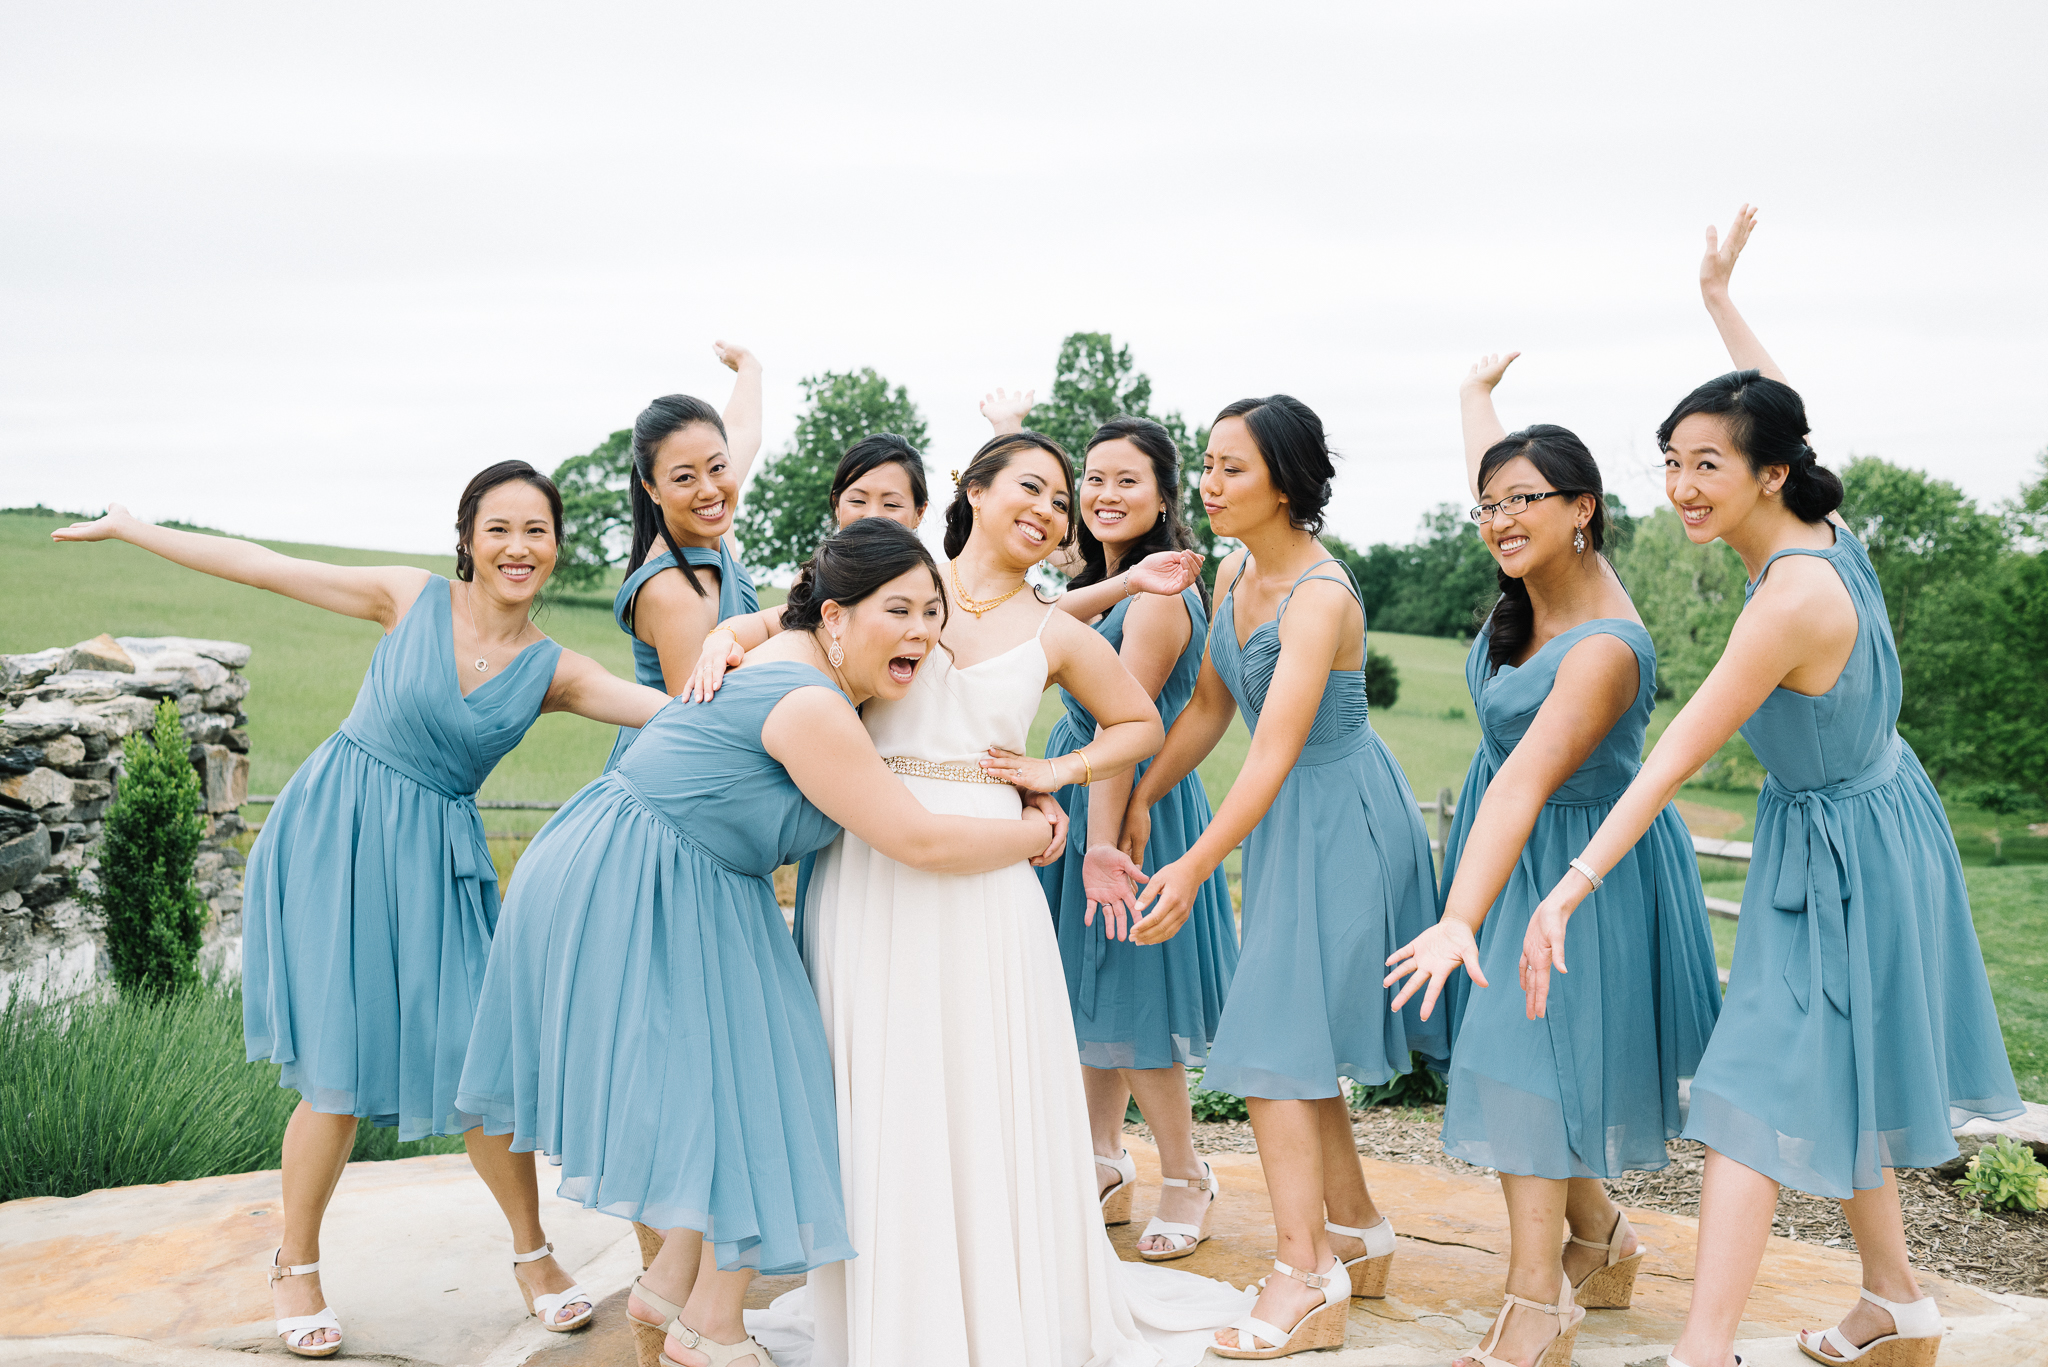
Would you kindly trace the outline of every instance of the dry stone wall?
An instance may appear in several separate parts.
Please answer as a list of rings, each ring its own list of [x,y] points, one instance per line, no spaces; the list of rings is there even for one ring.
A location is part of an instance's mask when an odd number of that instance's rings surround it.
[[[246,644],[179,637],[102,637],[26,655],[0,655],[0,999],[15,991],[60,998],[82,992],[107,973],[102,919],[90,904],[103,816],[119,785],[124,739],[151,727],[159,700],[175,701],[201,778],[207,827],[195,871],[211,912],[205,934],[208,966],[239,970],[242,856],[234,842],[246,829],[237,811],[247,797],[249,743],[242,705],[250,686],[240,671],[252,653]]]

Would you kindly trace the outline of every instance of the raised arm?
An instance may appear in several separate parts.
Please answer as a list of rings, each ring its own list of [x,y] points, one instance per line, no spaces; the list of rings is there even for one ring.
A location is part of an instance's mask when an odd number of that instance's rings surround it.
[[[1004,436],[1023,430],[1029,413],[1035,405],[1035,390],[1020,391],[1014,395],[1000,387],[982,398],[979,409],[992,426],[992,436]]]
[[[1039,811],[1026,807],[1020,819],[950,816],[925,809],[881,759],[855,713],[842,696],[821,686],[794,690],[772,709],[761,733],[767,752],[785,767],[798,787],[822,812],[887,857],[928,872],[963,875],[987,872],[1027,861],[1047,848],[1053,827]]]
[[[430,575],[424,570],[407,566],[371,567],[340,566],[287,556],[241,539],[173,530],[138,520],[120,504],[110,504],[104,517],[53,531],[51,539],[62,542],[122,540],[186,568],[279,594],[346,616],[374,621],[391,631],[425,586]]]
[[[1398,1011],[1417,991],[1426,987],[1421,1016],[1427,1020],[1445,983],[1462,962],[1477,985],[1488,985],[1477,960],[1476,934],[1511,875],[1546,803],[1589,757],[1630,707],[1639,687],[1639,666],[1634,653],[1620,638],[1602,632],[1576,643],[1560,664],[1555,684],[1531,725],[1488,786],[1469,835],[1441,920],[1389,958],[1388,987],[1406,976],[1407,982],[1389,1008]]]
[[[1718,240],[1716,228],[1710,224],[1705,231],[1706,249],[1700,267],[1700,283],[1703,299],[1737,370],[1756,369],[1766,377],[1790,384],[1782,370],[1778,367],[1735,306],[1729,293],[1733,268],[1756,223],[1758,210],[1745,203],[1737,212],[1724,242]]]
[[[1196,551],[1161,551],[1148,556],[1129,568],[1094,584],[1079,588],[1069,587],[1058,601],[1058,606],[1069,615],[1084,623],[1093,621],[1133,594],[1146,594],[1176,597],[1195,582],[1200,572],[1202,556]]]
[[[637,728],[644,727],[669,700],[660,690],[619,678],[592,659],[573,651],[563,650],[542,708],[543,712],[566,712],[607,724]]]
[[[1479,471],[1483,454],[1506,436],[1506,430],[1496,415],[1491,393],[1519,352],[1488,354],[1474,363],[1460,387],[1461,422],[1470,492],[1476,503],[1480,499]]]
[[[726,430],[728,454],[733,464],[737,482],[744,484],[762,444],[762,370],[758,359],[743,346],[721,340],[713,345],[719,361],[736,373],[734,388],[722,415]]]

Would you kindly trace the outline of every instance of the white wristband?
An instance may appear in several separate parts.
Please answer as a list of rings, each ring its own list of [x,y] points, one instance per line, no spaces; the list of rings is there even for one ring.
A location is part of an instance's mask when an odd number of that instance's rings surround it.
[[[1575,857],[1569,863],[1569,867],[1579,872],[1588,880],[1593,890],[1597,890],[1602,884],[1603,880],[1583,858]]]

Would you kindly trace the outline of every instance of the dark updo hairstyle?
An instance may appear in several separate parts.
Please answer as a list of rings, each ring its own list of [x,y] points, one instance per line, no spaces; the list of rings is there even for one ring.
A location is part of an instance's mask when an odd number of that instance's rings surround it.
[[[814,630],[822,624],[822,607],[828,600],[850,609],[897,577],[921,565],[927,570],[943,604],[944,594],[935,561],[921,539],[908,528],[887,518],[863,518],[829,536],[801,567],[797,579],[788,592],[783,613],[784,630]]]
[[[1120,414],[1098,428],[1089,441],[1086,450],[1091,452],[1097,447],[1113,440],[1127,440],[1146,457],[1151,466],[1163,506],[1164,517],[1148,527],[1126,551],[1121,562],[1125,569],[1156,552],[1195,549],[1194,540],[1183,520],[1180,504],[1180,451],[1168,431],[1157,422]],[[1106,550],[1078,515],[1073,521],[1084,566],[1069,587],[1079,588],[1100,582],[1108,575]],[[1206,585],[1197,580],[1207,603]]]
[[[928,503],[928,489],[922,456],[906,438],[898,434],[885,432],[870,435],[847,450],[838,463],[829,492],[828,505],[835,513],[841,496],[849,486],[882,465],[893,463],[902,466],[908,475],[915,508],[921,515]]]
[[[974,510],[969,498],[970,490],[987,490],[1001,471],[1024,451],[1037,449],[1051,456],[1063,475],[1068,499],[1067,530],[1058,546],[1072,545],[1079,520],[1073,472],[1067,455],[1057,442],[1039,433],[1025,430],[994,437],[976,452],[966,469],[956,477],[956,492],[946,512],[943,548],[948,559],[957,559],[967,542],[974,526]]]
[[[1723,417],[1731,439],[1759,480],[1770,465],[1785,465],[1789,471],[1779,493],[1787,509],[1806,523],[1819,523],[1842,504],[1844,492],[1838,476],[1821,465],[1805,439],[1810,430],[1799,393],[1788,385],[1752,369],[1732,372],[1701,385],[1678,404],[1656,432],[1660,449],[1668,453],[1674,431],[1683,419],[1696,413]]]
[[[632,431],[630,497],[632,513],[632,543],[627,568],[629,574],[644,564],[657,541],[662,543],[699,597],[708,596],[695,572],[674,541],[661,508],[644,486],[653,483],[655,451],[667,437],[694,424],[707,423],[715,428],[723,441],[727,435],[720,413],[706,401],[688,395],[674,394],[657,398],[636,417]]]
[[[1238,417],[1245,423],[1277,489],[1286,497],[1291,526],[1313,535],[1320,534],[1324,524],[1324,510],[1331,495],[1334,472],[1333,454],[1327,443],[1322,421],[1306,404],[1284,393],[1261,398],[1242,399],[1225,407],[1215,421]]]
[[[459,500],[455,528],[457,534],[456,557],[456,574],[459,581],[470,582],[474,575],[474,560],[469,549],[483,497],[492,489],[512,481],[521,481],[541,491],[546,498],[550,509],[554,537],[559,548],[564,513],[562,497],[554,482],[526,461],[513,459],[499,462],[481,471],[469,481]]]
[[[1482,491],[1495,473],[1514,459],[1527,458],[1551,488],[1569,495],[1591,494],[1595,500],[1593,513],[1584,530],[1591,550],[1597,554],[1603,546],[1608,516],[1601,473],[1587,446],[1570,430],[1553,424],[1536,424],[1508,435],[1488,449],[1481,458],[1477,484]],[[1526,646],[1533,632],[1533,609],[1526,583],[1497,566],[1496,572],[1501,593],[1484,623],[1489,636],[1489,661],[1493,670],[1508,662]]]

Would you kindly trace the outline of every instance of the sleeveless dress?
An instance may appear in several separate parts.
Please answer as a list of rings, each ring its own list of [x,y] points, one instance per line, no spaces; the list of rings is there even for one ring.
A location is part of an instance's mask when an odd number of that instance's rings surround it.
[[[314,1110],[398,1127],[400,1140],[467,1131],[478,1122],[455,1103],[456,1086],[499,910],[497,878],[474,797],[498,761],[517,744],[539,715],[562,649],[550,638],[527,647],[465,698],[460,691],[454,653],[451,585],[433,575],[394,629],[379,641],[354,706],[340,730],[317,748],[286,783],[251,852],[245,879],[243,992],[246,1057],[281,1064],[280,1087],[298,1090]]]
[[[629,636],[634,658],[635,681],[668,693],[658,651],[634,634],[634,610],[639,590],[658,573],[676,566],[675,554],[666,551],[651,557],[627,577],[614,597],[614,622]],[[681,547],[684,558],[690,565],[718,570],[718,621],[760,610],[756,590],[742,563],[732,554],[729,542],[722,537],[716,548]],[[638,732],[635,728],[621,727],[605,769],[615,768]]]
[[[1411,1070],[1411,1050],[1441,1064],[1450,1051],[1445,1012],[1421,1021],[1419,996],[1397,1013],[1388,1010],[1393,991],[1382,986],[1388,956],[1436,921],[1434,862],[1411,789],[1391,753],[1369,725],[1365,672],[1331,670],[1305,746],[1267,813],[1243,844],[1240,958],[1201,1085],[1244,1098],[1315,1099],[1339,1096],[1338,1076],[1371,1086]],[[1233,582],[1210,625],[1209,658],[1255,733],[1280,654],[1279,623],[1301,582],[1322,577],[1358,593],[1341,561],[1324,559],[1297,579],[1272,620],[1258,625],[1241,646],[1236,635]],[[1344,578],[1315,571],[1335,564]]]
[[[583,788],[529,845],[510,887],[504,928],[493,947],[460,1089],[461,1103],[520,1151],[544,1150],[562,1170],[562,1197],[658,1228],[689,1227],[705,1234],[721,1267],[790,1273],[852,1257],[840,1191],[831,1063],[815,1001],[782,920],[768,875],[782,861],[827,842],[839,828],[807,801],[761,743],[761,728],[773,707],[797,688],[837,688],[809,665],[770,660],[732,672],[710,704],[671,703],[652,719],[619,767]]]
[[[1452,1054],[1442,1147],[1452,1156],[1506,1173],[1547,1178],[1608,1177],[1667,1166],[1666,1142],[1683,1128],[1677,1081],[1694,1074],[1719,1012],[1722,994],[1691,835],[1670,805],[1570,920],[1565,938],[1569,974],[1553,975],[1546,1019],[1528,1021],[1517,969],[1530,916],[1601,824],[1638,771],[1645,732],[1654,705],[1656,657],[1648,632],[1635,621],[1610,618],[1583,623],[1547,642],[1522,665],[1490,669],[1486,631],[1473,643],[1465,671],[1483,733],[1458,801],[1440,882],[1446,901],[1487,788],[1554,690],[1559,668],[1574,645],[1596,634],[1614,635],[1635,653],[1639,684],[1634,702],[1581,766],[1549,798],[1477,938],[1481,963],[1492,987],[1477,990],[1462,972],[1452,978]]]
[[[1071,784],[1057,794],[1070,819],[1067,853],[1037,872],[1053,913],[1082,1062],[1088,1067],[1149,1069],[1204,1062],[1238,960],[1235,919],[1226,874],[1219,868],[1197,894],[1191,915],[1175,937],[1151,947],[1107,938],[1102,916],[1087,926],[1082,864],[1088,844],[1089,789]],[[1190,773],[1155,805],[1142,867],[1154,872],[1186,854],[1206,828],[1213,815],[1199,774]],[[1180,595],[1190,621],[1189,640],[1155,701],[1163,725],[1169,730],[1192,696],[1206,642],[1208,621],[1199,590],[1190,587]],[[1046,745],[1048,758],[1067,755],[1094,739],[1098,722],[1076,698],[1061,690],[1066,713],[1056,724]],[[1133,599],[1125,598],[1093,628],[1115,648],[1121,648],[1125,618]],[[1150,760],[1137,766],[1136,777],[1143,774]]]
[[[1956,845],[1940,799],[1913,751],[1895,731],[1902,695],[1900,667],[1877,577],[1859,540],[1840,526],[1827,550],[1787,549],[1770,558],[1749,593],[1782,555],[1812,555],[1830,562],[1847,588],[1860,620],[1856,642],[1837,682],[1818,698],[1776,688],[1740,730],[1770,775],[1762,789],[1728,992],[1715,1034],[1692,1084],[1685,1135],[1799,1191],[1839,1199],[1882,1185],[1884,1167],[1934,1167],[1958,1153],[1951,1130],[1973,1118],[2005,1119],[2022,1114],[1972,922]]]
[[[902,1364],[972,1364],[976,1367],[1120,1367],[1200,1360],[1209,1332],[1248,1310],[1252,1297],[1201,1276],[1119,1261],[1101,1222],[1087,1115],[1061,961],[1043,893],[1028,862],[969,877],[922,872],[891,860],[848,831],[820,854],[809,892],[803,946],[830,1043],[837,1089],[841,1170],[856,1261],[813,1271],[806,1286],[747,1316],[748,1328],[784,1367],[898,1367]],[[928,654],[905,698],[870,700],[862,718],[883,757],[970,765],[992,743],[1022,752],[1049,670],[1038,637],[963,669],[943,649]],[[902,774],[902,782],[930,811],[984,817],[1017,817],[1021,798],[1009,785]]]

